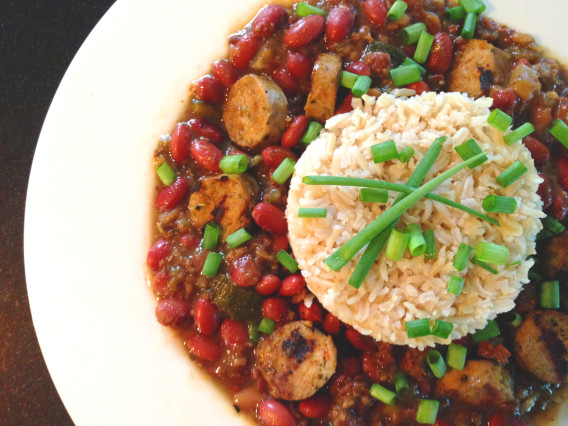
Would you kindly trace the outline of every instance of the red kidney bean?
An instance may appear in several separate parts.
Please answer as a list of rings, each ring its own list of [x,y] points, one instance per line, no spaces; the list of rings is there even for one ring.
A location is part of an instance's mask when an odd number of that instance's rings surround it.
[[[165,299],[159,300],[155,310],[156,317],[159,323],[165,326],[178,326],[187,321],[190,317],[191,308],[188,302],[182,299],[176,299],[173,298],[169,299]]]
[[[195,136],[207,139],[211,141],[218,142],[222,141],[223,135],[221,131],[216,127],[202,120],[198,119],[191,119],[188,123],[192,131]]]
[[[360,61],[356,61],[358,62],[353,62],[346,66],[346,71],[359,75],[363,75],[368,76],[370,77],[371,73],[371,69],[369,65],[364,62]]]
[[[210,75],[206,75],[198,80],[196,83],[196,94],[198,98],[203,101],[217,104],[223,100],[224,96],[224,87],[215,77]]]
[[[180,243],[185,247],[190,248],[194,248],[198,246],[201,239],[194,235],[190,234],[184,234],[180,236]]]
[[[329,11],[327,18],[326,36],[330,42],[339,42],[348,36],[354,24],[355,18],[353,11],[345,7],[335,7]]]
[[[259,45],[258,39],[251,33],[247,33],[240,38],[235,45],[231,59],[234,66],[240,69],[245,69],[249,63],[255,55],[258,49]]]
[[[280,288],[282,282],[279,277],[271,274],[268,274],[263,276],[259,283],[257,284],[256,289],[259,293],[266,296],[276,293]]]
[[[295,418],[287,407],[281,403],[275,400],[264,400],[258,404],[258,415],[261,421],[264,426],[294,426],[296,423]]]
[[[543,210],[545,210],[551,206],[553,201],[553,193],[551,184],[548,178],[540,173],[539,172],[539,176],[544,180],[539,186],[537,192],[541,199],[543,203]]]
[[[206,335],[212,335],[217,331],[220,321],[217,307],[208,299],[203,298],[196,301],[194,308],[194,321],[200,333]]]
[[[286,296],[292,296],[297,294],[301,292],[306,286],[306,282],[301,274],[294,274],[287,277],[283,280],[279,291],[279,295]]]
[[[450,423],[445,420],[441,419],[437,419],[434,424],[434,426],[451,426]]]
[[[303,78],[309,75],[312,69],[312,63],[309,55],[303,52],[297,52],[289,51],[287,57],[286,65],[289,72],[293,75],[299,78]]]
[[[356,349],[367,352],[376,352],[377,348],[375,342],[371,337],[362,335],[357,331],[353,329],[347,329],[345,332],[345,336]]]
[[[272,249],[273,253],[277,253],[281,250],[283,250],[287,251],[289,246],[289,242],[287,236],[285,235],[273,235],[272,244]]]
[[[330,313],[327,313],[323,323],[323,327],[326,332],[330,334],[335,334],[339,332],[340,328],[340,322],[338,318],[334,315]]]
[[[349,112],[353,110],[352,101],[354,97],[354,95],[350,93],[347,96],[342,103],[337,109],[334,114],[340,114]]]
[[[428,69],[435,74],[444,74],[449,68],[453,58],[453,43],[448,33],[442,32],[437,32],[434,37],[434,41],[432,46],[427,64]]]
[[[419,82],[412,83],[405,86],[409,89],[415,90],[417,95],[419,95],[430,90],[428,84],[423,81],[419,81]]]
[[[492,95],[493,99],[493,107],[500,109],[506,112],[507,111],[512,109],[514,104],[518,98],[514,91],[511,89],[499,89]]]
[[[192,156],[199,165],[208,170],[214,172],[220,172],[219,164],[223,156],[222,151],[210,142],[204,139],[198,139],[191,144],[190,149]]]
[[[564,189],[568,189],[568,157],[564,156],[559,156],[561,157],[557,157],[556,162],[557,169],[559,174],[559,180]]]
[[[213,62],[213,74],[222,85],[229,88],[237,81],[239,77],[239,73],[237,69],[233,64],[228,61],[224,59]]]
[[[243,323],[230,319],[226,319],[222,324],[220,330],[220,334],[223,341],[226,346],[231,347],[237,347],[242,346],[248,343],[249,339],[247,326]]]
[[[255,36],[260,37],[268,37],[273,33],[280,21],[281,21],[287,16],[287,12],[283,5],[271,4],[261,9],[255,18],[252,25],[252,31]]]
[[[272,297],[265,300],[263,304],[263,314],[265,317],[277,322],[285,319],[288,313],[288,308],[287,304],[285,300],[279,297]]]
[[[262,157],[263,161],[268,167],[272,169],[276,169],[285,158],[291,158],[294,162],[298,161],[296,155],[288,148],[276,145],[272,145],[265,148],[262,152]]]
[[[347,376],[351,377],[361,373],[362,369],[361,358],[359,357],[350,357],[342,359],[339,363],[338,368],[338,373]]]
[[[167,187],[162,188],[159,192],[156,198],[155,205],[159,211],[163,211],[168,210],[173,208],[188,194],[189,188],[187,181],[184,177],[178,177],[173,184]]]
[[[154,292],[161,295],[167,293],[168,285],[170,278],[169,274],[166,270],[162,270],[156,273],[155,273],[151,281],[151,287]]]
[[[318,419],[323,417],[330,411],[331,401],[329,397],[323,396],[314,395],[300,402],[298,406],[298,410],[306,417],[314,419]]]
[[[255,286],[260,280],[261,276],[261,272],[251,255],[246,254],[232,262],[230,274],[231,278],[236,285],[240,287],[248,287]]]
[[[287,223],[285,213],[277,207],[267,202],[261,202],[255,206],[252,213],[252,217],[259,227],[268,232],[275,234],[282,235],[287,233]]]
[[[290,74],[286,68],[282,67],[274,70],[272,77],[275,82],[281,87],[285,94],[290,96],[294,94],[298,91],[299,87],[299,82]]]
[[[187,123],[179,123],[176,127],[171,136],[170,149],[171,155],[174,161],[179,164],[184,164],[189,154],[191,138],[192,138],[191,129]]]
[[[550,156],[550,152],[546,145],[545,145],[539,140],[531,136],[526,136],[528,137],[523,138],[523,143],[527,148],[530,152],[535,164],[539,165],[544,163],[549,160]]]
[[[553,190],[552,213],[551,211],[553,217],[560,221],[564,220],[565,217],[568,212],[568,194],[564,191],[559,188],[554,188]]]
[[[170,244],[167,240],[163,239],[159,239],[152,245],[148,252],[147,257],[147,264],[153,271],[157,271],[160,267],[162,261],[171,253],[172,249]]]
[[[322,322],[323,316],[322,308],[316,300],[313,300],[312,304],[308,308],[302,301],[298,307],[300,317],[302,320],[316,322]]]
[[[213,337],[200,334],[194,334],[188,338],[187,342],[191,353],[202,360],[212,362],[218,360],[222,355],[222,349],[220,343],[216,341]]]
[[[373,24],[377,26],[381,26],[385,24],[387,17],[388,12],[383,0],[365,0],[364,5],[364,12],[367,17]]]
[[[299,47],[307,44],[315,40],[321,36],[325,29],[325,19],[319,15],[311,15],[300,19],[296,22],[285,32],[284,41],[285,45],[289,47]]]
[[[488,421],[487,426],[526,426],[526,424],[512,415],[503,411],[497,411],[490,417]],[[443,426],[449,426],[450,424],[444,421]],[[438,422],[436,422],[435,426],[438,426]]]
[[[292,120],[282,137],[281,142],[282,146],[287,147],[295,147],[308,128],[309,122],[308,118],[304,115],[299,115]]]

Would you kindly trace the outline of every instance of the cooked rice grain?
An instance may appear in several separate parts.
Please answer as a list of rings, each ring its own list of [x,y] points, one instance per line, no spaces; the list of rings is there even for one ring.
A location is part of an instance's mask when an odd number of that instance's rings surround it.
[[[421,348],[451,341],[485,326],[488,320],[511,309],[533,263],[527,256],[535,253],[535,236],[541,228],[542,203],[536,192],[541,179],[536,172],[529,152],[521,142],[508,147],[503,141],[502,133],[487,124],[492,99],[488,98],[473,99],[458,93],[437,94],[432,92],[407,98],[408,93],[402,92],[376,98],[365,96],[354,101],[355,108],[352,112],[332,117],[319,137],[311,143],[297,164],[290,188],[287,211],[291,245],[309,287],[325,308],[362,333],[387,342]],[[359,187],[309,186],[301,183],[305,175],[330,175],[380,179],[400,183],[406,182],[433,140],[440,136],[448,136],[441,154],[426,178],[428,180],[462,161],[453,148],[473,137],[490,160],[472,171],[466,168],[434,192],[481,211],[482,200],[489,194],[516,197],[519,207],[514,214],[494,214],[502,226],[497,227],[470,215],[424,198],[401,217],[398,228],[417,222],[423,230],[434,229],[438,256],[426,261],[423,256],[411,257],[408,250],[402,262],[391,261],[381,254],[360,289],[349,286],[348,280],[362,252],[337,273],[329,269],[323,261],[390,206],[397,194],[391,191],[388,204],[365,203],[358,201]],[[470,263],[461,274],[452,267],[453,259],[461,242],[474,246],[482,240],[506,245],[511,251],[510,262],[521,260],[522,264],[499,268],[499,275],[494,275]],[[450,339],[444,340],[431,336],[415,339],[407,339],[404,322],[421,318],[442,319],[455,324]],[[399,151],[405,146],[413,147],[416,155],[405,164],[397,160],[379,164],[372,163],[371,145],[394,139]],[[507,188],[500,188],[495,178],[517,159],[530,169],[523,177]],[[326,207],[329,213],[325,219],[298,218],[299,207]],[[446,291],[450,275],[462,275],[466,280],[462,295],[456,296]]]

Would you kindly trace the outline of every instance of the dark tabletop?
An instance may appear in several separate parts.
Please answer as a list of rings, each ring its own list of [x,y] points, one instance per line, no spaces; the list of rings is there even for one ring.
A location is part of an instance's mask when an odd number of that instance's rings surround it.
[[[41,354],[32,323],[26,289],[23,253],[23,228],[26,192],[29,173],[37,140],[51,101],[68,65],[81,45],[92,29],[114,1],[110,0],[0,0],[0,425],[66,425],[72,423],[54,387]]]

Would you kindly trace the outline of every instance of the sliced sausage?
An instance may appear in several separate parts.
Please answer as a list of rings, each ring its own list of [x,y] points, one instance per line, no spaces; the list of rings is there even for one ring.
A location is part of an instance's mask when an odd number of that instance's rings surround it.
[[[551,239],[546,249],[546,256],[544,257],[545,267],[544,269],[550,277],[554,277],[560,272],[568,272],[568,229],[560,235]]]
[[[492,45],[484,40],[472,39],[461,43],[459,47],[449,79],[449,91],[456,92],[465,92],[474,97],[480,97],[483,93],[481,79],[482,73],[490,71],[495,82],[501,84],[506,83],[505,69],[509,69],[509,55],[505,52]]]
[[[508,402],[512,401],[514,396],[513,391],[512,380],[508,372],[505,368],[487,360],[470,360],[466,364],[463,370],[452,369],[448,371],[444,377],[438,380],[435,390],[436,395],[445,396],[470,405],[495,407]]]
[[[251,197],[252,184],[242,175],[219,175],[209,177],[204,177],[199,181],[197,190],[190,195],[189,206],[190,219],[194,227],[201,228],[209,222],[214,222],[220,224],[222,239],[250,223],[251,212],[253,204]]]
[[[227,131],[230,137],[237,145],[250,150],[258,149],[279,141],[286,128],[286,117],[288,113],[288,102],[281,88],[271,79],[272,78],[249,74],[240,79],[231,87],[224,106],[223,117]]]
[[[277,397],[287,400],[302,400],[314,394],[326,383],[336,370],[337,356],[337,351],[331,336],[326,336],[318,330],[310,327],[301,321],[295,321],[278,328],[274,333],[260,342],[256,350],[256,354],[259,368],[263,376]]]
[[[552,310],[543,310],[541,311],[532,311],[517,330],[515,337],[515,345],[514,349],[517,361],[522,368],[528,371],[544,382],[560,383],[564,381],[568,373],[568,315]]]
[[[337,91],[338,90],[339,78],[342,66],[342,62],[340,56],[333,54],[323,53],[318,56],[312,71],[311,80],[311,88],[306,102],[305,111],[308,117],[321,122],[325,122],[329,118],[334,115]]]

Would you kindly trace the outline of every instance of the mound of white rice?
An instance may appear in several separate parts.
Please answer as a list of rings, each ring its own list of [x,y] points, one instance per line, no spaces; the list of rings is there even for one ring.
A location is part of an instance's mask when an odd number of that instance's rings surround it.
[[[408,92],[400,91],[394,95],[385,94],[377,98],[365,96],[354,102],[355,111],[333,117],[326,124],[326,130],[310,145],[297,163],[288,198],[287,216],[292,249],[309,287],[325,308],[362,333],[387,342],[421,348],[439,343],[447,343],[484,326],[499,313],[511,310],[533,262],[526,257],[535,253],[535,236],[541,228],[542,203],[536,192],[541,179],[536,172],[529,152],[521,142],[507,147],[501,133],[487,123],[491,98],[472,99],[457,93],[438,94],[431,92],[407,98]],[[390,191],[388,204],[364,203],[358,200],[359,187],[311,186],[301,183],[305,175],[326,175],[374,178],[404,184],[432,142],[438,136],[448,136],[440,155],[425,181],[463,161],[455,151],[455,146],[474,138],[490,159],[473,170],[465,169],[433,191],[482,212],[482,200],[489,194],[509,196],[517,199],[519,206],[514,214],[491,214],[501,222],[499,227],[438,202],[423,199],[401,217],[398,230],[411,223],[418,223],[423,230],[434,229],[438,255],[432,260],[411,256],[407,249],[403,261],[390,261],[382,252],[360,289],[349,286],[348,280],[363,251],[337,273],[322,262],[390,206],[397,194]],[[470,263],[461,274],[451,265],[461,242],[475,246],[482,240],[505,245],[510,249],[510,262],[521,260],[520,264],[500,267],[497,276]],[[415,339],[407,338],[404,322],[421,318],[442,319],[455,324],[450,339],[444,340],[431,336]],[[370,146],[393,139],[399,151],[406,146],[413,147],[416,155],[405,164],[397,160],[373,164]],[[495,178],[516,160],[522,161],[530,171],[507,188],[502,188]],[[298,218],[299,207],[327,208],[327,218]],[[447,287],[451,274],[465,277],[463,293],[459,296],[449,293]]]

